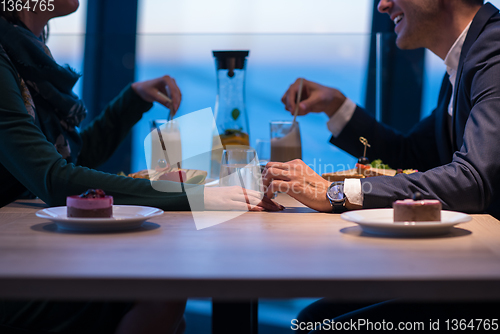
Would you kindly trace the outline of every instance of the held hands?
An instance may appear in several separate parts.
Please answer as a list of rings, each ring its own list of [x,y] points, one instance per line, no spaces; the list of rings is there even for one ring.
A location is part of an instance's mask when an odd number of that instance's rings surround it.
[[[204,187],[204,198],[205,210],[220,210],[261,211],[277,211],[282,210],[285,208],[269,199],[266,195],[262,196],[262,193],[237,186],[232,186],[228,187]]]
[[[305,115],[311,112],[325,112],[330,118],[335,113],[344,102],[346,98],[341,92],[336,89],[324,86],[314,82],[310,81],[304,79],[301,98],[302,99],[299,105],[298,115]],[[297,96],[300,83],[300,79],[297,79],[288,89],[282,97],[282,101],[285,105],[285,108],[293,114],[295,110]]]
[[[332,207],[326,196],[330,182],[324,179],[302,161],[297,159],[286,163],[270,162],[266,165],[266,169],[263,174],[263,178],[264,186],[267,191],[268,197],[276,191],[278,191],[286,193],[305,205],[313,209],[323,212],[332,212]]]
[[[170,109],[173,117],[175,113],[178,109],[182,98],[181,92],[174,79],[167,75],[151,80],[133,83],[132,87],[137,94],[144,100],[148,102],[157,102]],[[172,102],[170,103],[164,96],[169,96]],[[171,92],[168,95],[167,89]]]

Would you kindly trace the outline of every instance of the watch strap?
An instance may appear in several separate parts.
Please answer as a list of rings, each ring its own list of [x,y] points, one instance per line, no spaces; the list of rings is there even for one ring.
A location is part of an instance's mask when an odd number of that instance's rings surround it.
[[[331,201],[332,207],[332,213],[342,213],[348,210],[346,209],[345,204],[345,198],[344,196],[344,200],[340,202],[337,202]]]

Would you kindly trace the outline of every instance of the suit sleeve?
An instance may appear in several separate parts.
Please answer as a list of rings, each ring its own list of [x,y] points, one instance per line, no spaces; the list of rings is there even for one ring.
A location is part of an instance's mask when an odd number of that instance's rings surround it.
[[[444,209],[475,213],[485,212],[497,190],[495,188],[499,183],[500,167],[498,161],[500,150],[498,131],[500,124],[500,116],[498,109],[500,98],[488,100],[474,106],[466,126],[464,136],[464,143],[460,150],[454,153],[452,162],[426,171],[408,175],[400,174],[393,177],[379,177],[369,178],[361,180],[364,197],[363,208],[390,207],[395,200],[411,197],[416,191],[421,192],[425,198],[434,198],[441,201]]]
[[[455,152],[451,162],[431,169],[425,172],[408,175],[398,175],[392,178],[380,177],[361,180],[364,196],[364,207],[369,208],[390,206],[394,200],[406,198],[416,191],[421,192],[425,197],[439,199],[443,204],[443,208],[471,213],[491,212],[490,206],[492,202],[498,203],[500,176],[500,82],[500,53],[498,49],[497,37],[491,36],[492,39],[485,38],[476,42],[475,47],[471,48],[465,62],[458,95],[456,114],[466,115],[464,123],[460,149]]]

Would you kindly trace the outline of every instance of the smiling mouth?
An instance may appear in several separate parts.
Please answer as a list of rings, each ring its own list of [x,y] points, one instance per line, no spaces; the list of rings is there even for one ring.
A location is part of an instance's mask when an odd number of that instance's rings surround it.
[[[394,19],[394,24],[396,25],[403,19],[404,15],[405,14],[401,14],[399,15],[395,18]]]

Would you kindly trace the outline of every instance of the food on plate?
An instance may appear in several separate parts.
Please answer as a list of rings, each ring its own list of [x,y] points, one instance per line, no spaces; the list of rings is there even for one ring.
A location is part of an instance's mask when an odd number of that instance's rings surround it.
[[[67,217],[92,218],[111,218],[113,214],[113,197],[105,194],[104,190],[98,189],[90,189],[80,195],[68,196],[66,201],[67,205]]]
[[[360,157],[358,160],[358,164],[365,165],[369,165],[370,163],[368,158],[363,156],[364,157]]]
[[[396,174],[410,174],[414,173],[419,171],[418,170],[412,169],[397,169]]]
[[[327,180],[331,182],[339,181],[343,181],[348,178],[355,178],[360,179],[365,177],[363,174],[359,173],[357,168],[353,169],[342,171],[331,173],[326,173],[322,174],[322,177]]]
[[[322,174],[322,177],[331,182],[338,181],[343,181],[347,178],[361,178],[377,176],[392,176],[403,173],[408,174],[418,172],[417,170],[409,169],[402,170],[402,169],[395,170],[390,168],[389,165],[382,163],[382,160],[378,159],[371,162],[373,163],[367,165],[358,163],[356,164],[356,168],[348,170],[331,173],[326,173]]]
[[[177,182],[183,182],[189,184],[202,184],[205,180],[207,175],[206,171],[191,169],[185,169],[171,168],[168,166],[163,168],[158,167],[154,170],[142,170],[138,172],[129,174],[127,175],[128,177],[146,179],[154,181],[163,180]]]
[[[371,146],[366,138],[360,136],[359,140],[364,146],[363,156],[358,159],[358,163],[355,164],[356,168],[344,171],[322,174],[323,178],[331,182],[339,181],[343,181],[348,178],[362,178],[378,176],[394,176],[398,174],[411,174],[419,171],[418,170],[410,169],[399,169],[395,170],[390,168],[389,165],[383,163],[381,159],[376,159],[370,163],[366,155],[367,148]]]
[[[383,164],[382,160],[380,159],[378,159],[371,162],[370,165],[372,168],[385,169],[391,169],[388,164]]]
[[[365,165],[357,163],[356,168],[332,173],[326,173],[322,174],[322,177],[331,182],[338,181],[343,181],[347,178],[361,178],[377,176],[392,176],[396,175],[396,170],[384,168],[375,168],[370,165]]]
[[[417,193],[414,197],[414,199],[408,199],[395,201],[393,204],[394,218],[394,222],[404,222],[441,221],[441,212],[442,206],[441,202],[437,200],[425,199],[422,198],[421,194]]]
[[[358,164],[363,165],[369,165],[369,160],[366,156],[367,147],[371,147],[371,145],[369,144],[367,139],[363,137],[361,137],[359,138],[360,142],[364,145],[364,152],[362,157],[358,159]]]
[[[158,177],[158,180],[170,181],[177,182],[187,182],[186,172],[182,170],[178,170],[174,171],[166,172],[161,173]]]

